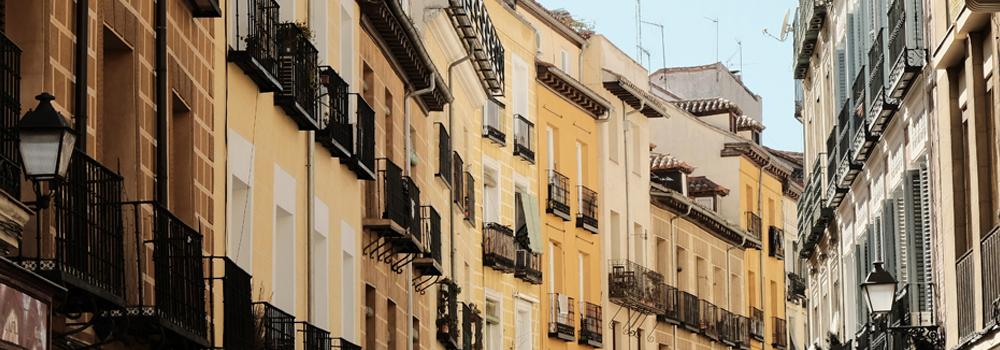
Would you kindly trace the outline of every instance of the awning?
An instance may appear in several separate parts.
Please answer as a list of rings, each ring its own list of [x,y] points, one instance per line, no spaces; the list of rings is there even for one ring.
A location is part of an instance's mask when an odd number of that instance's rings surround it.
[[[667,117],[666,108],[661,104],[659,99],[633,83],[629,81],[624,77],[616,73],[604,69],[603,74],[603,86],[618,98],[633,108],[638,110],[648,118],[656,118]]]

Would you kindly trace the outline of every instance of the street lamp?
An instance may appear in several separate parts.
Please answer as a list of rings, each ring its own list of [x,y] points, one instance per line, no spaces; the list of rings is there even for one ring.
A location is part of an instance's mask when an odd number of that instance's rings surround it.
[[[865,281],[861,285],[870,311],[875,314],[891,312],[897,289],[897,282],[893,276],[889,272],[885,270],[882,262],[875,262],[872,270],[868,275]]]
[[[76,136],[73,129],[61,114],[55,110],[51,102],[56,98],[48,92],[44,92],[35,97],[39,102],[36,108],[27,112],[17,125],[17,129],[20,141],[19,145],[21,158],[26,178],[32,182],[38,199],[38,205],[43,208],[47,206],[48,195],[42,195],[40,185],[47,182],[58,181],[64,178],[68,168],[68,164],[74,148]]]

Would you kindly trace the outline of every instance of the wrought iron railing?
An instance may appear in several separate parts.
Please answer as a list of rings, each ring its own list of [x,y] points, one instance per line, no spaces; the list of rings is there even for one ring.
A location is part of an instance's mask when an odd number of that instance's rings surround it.
[[[851,96],[852,107],[856,110],[860,108],[860,110],[865,111],[866,100],[866,84],[867,80],[866,70],[866,66],[861,65],[854,79],[852,85],[852,98]]]
[[[772,347],[779,349],[783,349],[787,348],[788,342],[788,337],[786,321],[783,319],[776,317],[772,317]]]
[[[787,286],[788,290],[787,293],[789,298],[794,298],[796,297],[801,298],[805,296],[806,286],[805,279],[801,276],[795,273],[788,273]]]
[[[956,262],[957,295],[958,299],[957,312],[957,335],[959,339],[969,336],[975,332],[975,302],[974,261],[971,248],[969,251],[959,257]]]
[[[362,350],[362,347],[351,342],[343,338],[332,338],[332,349],[349,350]]]
[[[423,206],[421,209],[421,225],[420,223],[422,237],[421,241],[425,243],[425,250],[420,258],[414,261],[414,267],[418,269],[422,275],[430,275],[439,276],[443,274],[441,267],[443,262],[442,241],[442,231],[440,214],[432,206]]]
[[[462,349],[483,350],[483,319],[480,311],[476,305],[471,303],[463,303],[462,307],[463,311],[462,316]]]
[[[562,218],[565,220],[569,220],[570,211],[568,187],[568,178],[554,169],[550,169],[548,178],[548,198],[546,211]]]
[[[506,145],[506,137],[503,112],[493,101],[487,102],[492,105],[485,107],[487,110],[486,116],[484,119],[483,132],[483,136],[488,138],[502,145]]]
[[[303,335],[303,344],[305,350],[330,350],[332,346],[332,340],[330,332],[308,323],[304,323],[302,331]]]
[[[744,349],[750,349],[750,320],[747,316],[737,315],[735,317],[735,323],[737,340],[736,343],[739,348]]]
[[[583,344],[588,344],[595,347],[601,347],[603,343],[602,318],[602,306],[587,302],[581,302],[581,316],[580,323],[579,342]]]
[[[682,291],[679,291],[678,305],[679,312],[679,316],[681,323],[693,330],[699,330],[701,323],[699,304],[699,299],[694,295],[690,293]]]
[[[459,333],[460,335],[459,325],[458,296],[460,291],[458,286],[450,280],[446,280],[445,282],[441,283],[438,291],[436,329],[437,339],[444,345],[446,349],[459,349]]]
[[[286,112],[290,114],[302,130],[319,130],[323,123],[320,117],[318,99],[319,83],[318,51],[305,31],[296,23],[282,23],[278,25],[279,77],[283,89],[275,94],[275,103],[281,105]]]
[[[663,285],[663,295],[662,299],[663,303],[663,311],[660,315],[661,320],[672,323],[677,323],[681,322],[680,315],[679,292],[675,287],[668,285]]]
[[[576,222],[576,226],[587,230],[593,233],[598,233],[598,221],[597,217],[598,213],[598,200],[597,193],[585,186],[579,186],[578,213]]]
[[[516,258],[513,229],[508,226],[502,225],[498,223],[485,223],[483,226],[483,265],[505,272],[514,272]]]
[[[464,193],[466,189],[464,177],[464,162],[462,158],[458,153],[453,151],[453,156],[452,193],[452,199],[454,203],[456,203],[460,210],[464,212],[465,206]]]
[[[375,180],[376,163],[375,148],[375,112],[367,102],[360,95],[356,95],[356,114],[354,142],[354,154],[350,163],[351,168],[357,173],[360,179],[369,180]]]
[[[982,289],[983,301],[983,315],[984,323],[996,320],[1000,317],[1000,309],[996,309],[1000,302],[1000,232],[1000,227],[995,228],[982,239],[980,244]]]
[[[550,337],[556,337],[573,339],[575,335],[575,303],[574,298],[558,293],[549,293],[549,314],[548,333]]]
[[[739,330],[737,326],[737,316],[738,316],[727,310],[719,308],[718,313],[717,327],[720,335],[720,340],[725,344],[729,346],[735,346],[739,340],[738,335]]]
[[[773,226],[769,226],[769,249],[768,247],[769,256],[774,257],[780,259],[784,259],[784,231],[777,227]]]
[[[465,171],[465,180],[464,205],[463,205],[465,216],[464,214],[465,220],[474,225],[475,223],[476,205],[475,192],[476,188],[475,179],[470,171]]]
[[[266,302],[255,302],[253,304],[255,317],[257,318],[255,329],[256,334],[260,335],[263,341],[263,347],[266,349],[283,350],[295,350],[295,321],[294,316]]]
[[[761,217],[755,213],[751,211],[746,211],[746,221],[747,229],[751,236],[759,240],[762,238],[762,224]]]
[[[0,30],[0,190],[5,191],[15,198],[20,198],[21,169],[17,133],[15,127],[21,116],[20,111],[21,50]]]
[[[884,29],[880,28],[876,34],[872,45],[869,49],[868,56],[869,58],[870,72],[868,84],[868,92],[872,97],[872,101],[876,100],[878,95],[882,93],[884,97],[885,70],[883,49]]]
[[[279,91],[283,88],[278,80],[279,72],[278,30],[279,24],[279,4],[274,0],[235,0],[230,7],[233,11],[231,32],[234,37],[230,39],[229,59],[237,63],[258,85],[263,92],[274,92]]]
[[[488,93],[492,96],[499,96],[504,94],[504,85],[505,63],[504,56],[505,50],[490,17],[483,0],[450,0],[447,10],[454,26],[471,58],[481,82]]]
[[[373,219],[385,219],[404,230],[408,229],[411,221],[411,204],[407,194],[407,178],[403,176],[402,169],[390,160],[385,158],[379,158],[377,162],[377,181],[367,184],[365,207],[366,211],[366,217]]]
[[[704,335],[714,340],[718,340],[720,335],[718,327],[719,317],[718,311],[719,309],[716,305],[706,300],[703,299],[699,300],[700,310],[700,322],[699,327]]]
[[[252,302],[251,276],[230,259],[226,258],[224,264],[225,274],[223,282],[223,313],[224,317],[223,340],[223,347],[229,349],[251,349],[255,347],[257,339],[254,332],[255,324]]]
[[[514,154],[521,157],[527,161],[534,162],[535,158],[534,139],[534,124],[520,114],[516,114],[514,117]]]
[[[663,276],[659,273],[628,260],[612,260],[610,264],[609,281],[609,297],[611,301],[617,304],[631,308],[643,313],[658,314],[662,312],[663,304],[662,296],[664,285]]]
[[[446,127],[443,123],[438,123],[438,171],[437,176],[448,185],[452,185],[452,163],[453,159],[452,152],[451,138]]]
[[[319,77],[321,85],[327,90],[323,100],[327,104],[328,116],[322,131],[317,133],[317,137],[333,156],[348,161],[355,152],[354,145],[355,124],[352,123],[350,118],[349,85],[332,67],[320,67]]]
[[[765,330],[764,323],[764,314],[762,310],[755,307],[751,307],[749,326],[749,330],[750,336],[758,340],[763,341],[764,337]]]
[[[516,250],[515,267],[515,277],[533,284],[541,284],[542,280],[541,259],[541,254],[539,253],[523,249]]]

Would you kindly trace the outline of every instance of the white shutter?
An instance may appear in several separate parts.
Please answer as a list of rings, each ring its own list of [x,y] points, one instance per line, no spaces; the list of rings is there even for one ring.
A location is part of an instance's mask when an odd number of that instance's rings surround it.
[[[837,67],[836,76],[837,88],[836,92],[837,103],[836,107],[838,111],[842,107],[849,96],[849,88],[851,79],[848,74],[846,50],[842,47],[837,49],[836,56],[837,54]],[[847,126],[839,126],[842,128]]]
[[[905,198],[907,209],[905,214],[910,236],[907,242],[910,246],[909,257],[912,263],[908,268],[911,277],[909,282],[916,285],[910,289],[914,292],[911,299],[911,311],[928,312],[932,310],[933,298],[931,284],[933,280],[931,243],[930,200],[930,192],[927,168],[907,171],[905,186]]]

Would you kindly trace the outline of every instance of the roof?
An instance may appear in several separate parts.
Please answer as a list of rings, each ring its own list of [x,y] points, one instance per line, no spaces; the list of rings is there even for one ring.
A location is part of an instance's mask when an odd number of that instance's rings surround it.
[[[549,63],[536,60],[536,67],[537,79],[553,91],[559,94],[589,113],[595,118],[601,119],[605,118],[607,113],[610,108],[610,103],[595,92],[556,67]]]
[[[672,154],[655,153],[651,153],[650,158],[650,171],[662,171],[679,170],[687,174],[691,174],[695,168],[689,164],[676,158]]]
[[[545,24],[578,47],[582,47],[593,33],[584,33],[576,31],[564,22],[567,18],[558,17],[553,11],[546,8],[541,4],[534,0],[517,0],[512,3],[522,5],[530,13],[539,19]]]
[[[743,115],[743,111],[734,103],[725,98],[715,97],[716,98],[711,98],[687,100],[672,102],[674,105],[694,115],[699,116],[713,115],[725,113],[730,113],[736,115]]]
[[[695,203],[693,199],[686,197],[682,194],[658,184],[651,183],[651,202],[658,207],[672,212],[679,215],[683,215],[689,221],[697,225],[711,234],[738,247],[762,247],[760,240],[745,230],[723,218],[720,214]]]
[[[640,112],[648,118],[654,118],[667,117],[666,109],[660,102],[661,100],[657,98],[619,74],[604,69],[603,87],[621,100]]]
[[[704,176],[688,177],[688,194],[695,197],[700,197],[706,195],[712,195],[727,196],[730,191],[729,189],[712,181]]]
[[[797,152],[781,150],[776,149],[768,147],[764,147],[768,152],[791,163],[794,166],[799,167],[803,167],[804,161],[804,154],[801,152]]]
[[[741,77],[738,76],[721,62],[716,62],[714,63],[697,66],[675,67],[661,68],[650,75],[681,73],[691,73],[712,70],[724,71],[728,74],[743,87],[746,92],[760,100],[760,96],[756,94],[745,85]]]
[[[747,130],[762,131],[765,127],[761,122],[746,115],[739,115],[736,119],[736,130],[738,131]]]

